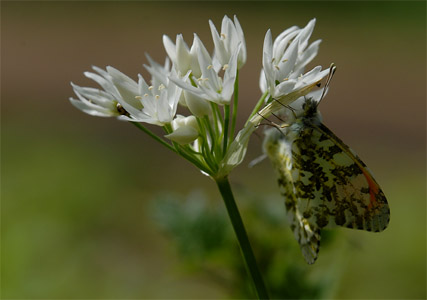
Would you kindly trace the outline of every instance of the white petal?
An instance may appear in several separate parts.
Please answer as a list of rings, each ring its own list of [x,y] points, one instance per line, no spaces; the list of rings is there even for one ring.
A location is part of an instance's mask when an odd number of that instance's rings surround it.
[[[298,57],[298,41],[294,40],[288,48],[281,59],[279,63],[277,61],[279,70],[277,71],[277,75],[276,80],[282,80],[285,78],[289,77],[289,75],[294,68],[295,66],[296,61]]]
[[[264,70],[262,69],[260,73],[260,77],[259,81],[260,89],[262,92],[263,93],[265,93],[267,89],[267,83]]]
[[[279,43],[287,36],[291,33],[292,33],[298,30],[298,31],[300,30],[299,27],[295,26],[293,26],[285,30],[280,34],[277,36],[274,42],[273,48],[277,48]]]
[[[116,96],[118,92],[117,91],[111,81],[97,74],[89,72],[84,72],[84,74],[86,77],[91,79],[98,83],[104,90],[112,95]],[[109,76],[108,76],[109,78],[111,77]]]
[[[183,145],[184,144],[188,144],[196,140],[199,134],[197,130],[192,127],[188,126],[186,127],[182,127],[178,128],[171,133],[172,134],[165,135],[165,137],[173,141]]]
[[[283,55],[285,52],[290,46],[290,44],[295,42],[295,39],[293,42],[293,40],[297,35],[300,30],[296,30],[283,37],[281,40],[276,39],[274,42],[273,49],[272,57],[278,62],[275,63],[279,63],[279,61],[283,59]]]
[[[114,68],[108,65],[107,70],[111,76],[113,82],[120,94],[123,100],[130,105],[138,109],[142,108],[140,101],[135,98],[135,96],[138,96],[138,84],[133,80],[126,75]],[[120,103],[122,103],[121,99],[118,99]]]
[[[199,77],[202,75],[201,68],[200,70],[200,65],[198,59],[197,51],[198,43],[197,41],[198,39],[197,35],[194,35],[193,42],[193,44],[190,50],[190,57],[191,59],[190,64],[192,72],[193,75],[198,78]]]
[[[172,41],[167,35],[163,35],[163,41],[164,47],[166,51],[172,62],[176,62],[176,47],[174,43]]]
[[[191,113],[196,116],[200,118],[210,114],[211,112],[211,108],[208,102],[199,96],[188,91],[184,91],[185,100],[188,107]]]
[[[295,80],[289,80],[287,81],[281,82],[280,84],[276,86],[275,90],[275,94],[274,97],[277,98],[278,98],[289,93],[294,89],[296,82]]]
[[[118,115],[118,113],[116,114],[109,110],[95,105],[88,104],[78,100],[72,98],[68,99],[70,100],[71,104],[80,110],[90,115],[94,116],[105,117],[109,117],[113,116]]]
[[[238,67],[239,69],[246,63],[247,57],[247,52],[245,39],[243,31],[241,26],[236,16],[234,16],[234,22],[239,39],[242,44],[241,49],[239,53],[238,63]]]
[[[308,24],[302,30],[299,35],[298,40],[299,38],[300,47],[300,51],[302,51],[307,47],[308,43],[308,41],[314,29],[315,23],[316,23],[316,19],[313,19],[308,22]]]
[[[191,60],[188,46],[187,45],[183,39],[182,35],[181,34],[177,36],[176,45],[176,60],[175,62],[177,66],[179,71],[183,74],[185,74],[191,67],[190,62],[191,64]]]
[[[99,105],[104,106],[108,106],[112,104],[113,100],[116,100],[111,95],[105,92],[98,89],[78,86],[71,83],[73,87],[73,90],[76,91],[84,97]]]
[[[227,58],[227,53],[223,43],[212,21],[210,20],[209,19],[209,23],[211,31],[212,37],[215,47],[215,54],[217,58],[221,65],[222,65],[226,64]]]
[[[317,40],[311,44],[310,45],[301,55],[299,55],[297,64],[296,68],[293,72],[298,74],[298,76],[302,73],[306,65],[312,61],[317,54],[319,49],[319,46],[321,42],[321,40]]]

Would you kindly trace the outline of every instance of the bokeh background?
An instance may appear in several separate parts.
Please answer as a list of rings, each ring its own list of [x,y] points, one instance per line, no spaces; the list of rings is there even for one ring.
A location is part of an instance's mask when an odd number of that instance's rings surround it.
[[[382,234],[336,229],[340,243],[321,250],[318,262],[310,268],[319,274],[329,273],[332,265],[339,270],[329,296],[340,299],[351,298],[426,298],[426,5],[424,1],[298,2],[15,2],[1,1],[1,295],[2,299],[73,298],[221,298],[233,297],[230,292],[201,272],[192,272],[182,266],[184,262],[171,235],[164,234],[153,215],[151,207],[161,192],[172,192],[185,197],[195,189],[202,190],[213,206],[223,209],[221,200],[213,182],[183,160],[173,155],[127,123],[85,115],[70,105],[68,98],[73,95],[69,82],[84,86],[94,86],[82,73],[94,65],[102,67],[111,65],[134,78],[140,73],[147,74],[142,67],[145,51],[161,63],[166,55],[162,45],[162,33],[173,38],[181,32],[189,44],[195,31],[209,48],[213,48],[207,19],[212,19],[218,27],[224,14],[238,16],[246,35],[249,60],[241,72],[239,121],[243,122],[260,96],[258,82],[264,34],[271,27],[274,36],[292,25],[304,26],[314,16],[317,22],[312,40],[322,38],[320,52],[313,65],[328,66],[332,61],[339,67],[329,93],[320,106],[325,124],[357,152],[374,173],[388,198],[391,209],[391,224]],[[270,201],[282,209],[274,172],[267,161],[249,170],[246,164],[261,154],[262,131],[253,136],[245,162],[232,173],[231,178],[244,221],[252,224],[259,216],[244,209],[246,195],[255,195],[261,201]],[[302,257],[296,253],[291,259],[304,265]],[[301,279],[295,274],[295,283]]]

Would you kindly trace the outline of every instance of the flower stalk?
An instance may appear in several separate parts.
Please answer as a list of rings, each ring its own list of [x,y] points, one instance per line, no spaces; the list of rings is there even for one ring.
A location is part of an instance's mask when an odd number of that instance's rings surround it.
[[[258,299],[270,299],[262,277],[257,265],[257,263],[251,246],[241,217],[236,204],[229,182],[228,177],[223,177],[221,178],[215,179],[217,185],[225,204],[231,222],[238,241],[247,270],[251,278],[258,297]]]

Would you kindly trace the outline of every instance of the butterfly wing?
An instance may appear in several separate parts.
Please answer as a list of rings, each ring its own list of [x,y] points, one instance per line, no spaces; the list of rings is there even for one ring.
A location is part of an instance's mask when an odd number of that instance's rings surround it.
[[[369,170],[356,154],[323,124],[319,123],[318,125],[304,126],[299,135],[294,141],[292,148],[293,166],[292,170],[293,180],[296,184],[297,198],[306,199],[306,207],[300,207],[306,216],[321,227],[337,225],[351,228],[378,232],[384,230],[389,222],[390,212],[388,204],[383,192]]]
[[[370,172],[362,161],[335,135],[325,125],[301,122],[290,128],[284,128],[281,135],[278,130],[267,139],[264,147],[278,174],[278,180],[281,192],[285,199],[288,220],[306,261],[311,264],[317,259],[320,243],[320,229],[327,227],[339,226],[377,232],[384,230],[389,222],[390,211],[384,194]]]
[[[297,198],[297,192],[293,176],[292,157],[292,142],[282,133],[273,128],[266,134],[266,138],[264,142],[264,149],[276,170],[278,177],[278,182],[282,196],[284,196],[288,222],[295,237],[299,244],[305,260],[310,264],[314,263],[318,255],[320,244],[320,227],[316,224],[305,218],[301,213],[301,198]]]

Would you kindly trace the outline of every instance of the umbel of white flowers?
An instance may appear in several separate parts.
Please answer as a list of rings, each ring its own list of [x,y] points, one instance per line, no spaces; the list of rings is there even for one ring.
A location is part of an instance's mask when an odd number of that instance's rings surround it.
[[[211,20],[209,22],[214,45],[213,55],[208,51],[198,36],[194,34],[193,43],[190,48],[179,33],[174,43],[167,35],[163,36],[163,42],[167,55],[164,65],[158,64],[147,55],[149,64],[144,66],[151,76],[149,83],[140,75],[136,81],[109,65],[105,70],[93,66],[94,72],[85,72],[84,75],[98,83],[101,89],[78,86],[72,83],[73,89],[78,99],[70,98],[71,103],[80,110],[93,116],[112,117],[131,122],[170,149],[190,161],[206,174],[216,178],[227,176],[232,169],[242,162],[245,155],[249,138],[260,122],[265,118],[301,97],[306,96],[329,72],[329,68],[322,71],[320,65],[305,73],[304,68],[316,55],[319,49],[320,39],[310,44],[309,39],[314,29],[315,19],[311,20],[304,28],[294,26],[280,33],[273,42],[271,31],[267,31],[264,42],[260,86],[263,95],[256,104],[244,127],[235,135],[238,100],[238,76],[247,59],[247,51],[243,30],[236,16],[233,21],[225,15],[222,21],[220,33]],[[164,127],[166,139],[156,136],[143,123]],[[179,106],[183,107],[187,115],[176,114]]]

